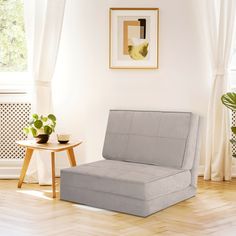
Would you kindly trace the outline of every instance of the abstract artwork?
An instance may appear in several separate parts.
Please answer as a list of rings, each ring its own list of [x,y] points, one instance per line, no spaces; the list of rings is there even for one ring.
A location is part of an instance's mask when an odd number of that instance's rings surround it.
[[[110,68],[119,69],[125,69],[123,68],[132,69],[136,68],[141,69],[158,69],[158,29],[159,21],[158,17],[159,13],[159,8],[148,8],[144,9],[130,8],[111,8],[110,11]]]

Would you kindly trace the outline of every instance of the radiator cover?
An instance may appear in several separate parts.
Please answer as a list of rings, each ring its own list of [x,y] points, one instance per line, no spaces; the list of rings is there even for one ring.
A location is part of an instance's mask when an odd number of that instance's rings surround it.
[[[9,160],[16,160],[23,159],[25,152],[24,148],[18,146],[15,141],[19,140],[26,139],[26,135],[22,131],[23,127],[27,125],[31,111],[31,103],[0,103],[0,159]]]

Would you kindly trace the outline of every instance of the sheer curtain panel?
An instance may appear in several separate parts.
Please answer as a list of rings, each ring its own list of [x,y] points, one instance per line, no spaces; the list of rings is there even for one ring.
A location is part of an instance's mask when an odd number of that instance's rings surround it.
[[[231,163],[232,159],[230,151],[229,141],[230,133],[229,128],[230,126],[229,121],[228,112],[222,104],[220,98],[227,91],[228,79],[228,70],[233,47],[233,37],[236,25],[235,26],[236,0],[207,0],[205,2],[207,9],[206,19],[210,53],[211,53],[212,79],[212,83],[211,94],[209,102],[207,121],[206,163],[205,168],[204,179],[218,181],[227,180],[231,180]]]
[[[51,87],[51,83],[55,68],[63,23],[65,4],[66,0],[24,0],[25,8],[25,20],[28,49],[29,69],[33,82],[33,102],[32,106],[34,112],[45,115],[53,112],[53,107]],[[41,155],[40,153],[36,153],[33,157],[26,176],[26,181],[31,182],[39,182],[40,185],[51,184],[51,169],[49,156]]]

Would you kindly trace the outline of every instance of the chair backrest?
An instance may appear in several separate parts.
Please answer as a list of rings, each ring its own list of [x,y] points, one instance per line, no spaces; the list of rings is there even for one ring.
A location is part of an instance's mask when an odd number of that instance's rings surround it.
[[[177,168],[188,169],[192,169],[196,153],[199,124],[199,117],[193,113],[187,112],[142,111],[122,110],[111,110],[109,116],[103,151],[103,157],[107,159],[140,163]]]

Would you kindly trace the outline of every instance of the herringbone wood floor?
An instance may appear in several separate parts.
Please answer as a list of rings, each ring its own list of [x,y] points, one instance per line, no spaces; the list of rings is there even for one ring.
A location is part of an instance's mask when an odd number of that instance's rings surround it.
[[[203,236],[201,235],[232,236],[236,236],[236,178],[231,182],[208,182],[199,177],[199,187],[197,196],[188,200],[171,207],[146,218],[141,218],[124,214],[101,210],[82,206],[71,203],[60,201],[58,197],[55,199],[51,199],[51,187],[39,186],[35,184],[23,184],[22,189],[17,189],[17,180],[0,180],[0,236],[39,236],[65,236],[133,236],[168,235],[172,236],[176,235]]]

